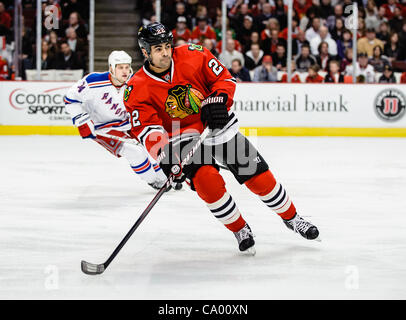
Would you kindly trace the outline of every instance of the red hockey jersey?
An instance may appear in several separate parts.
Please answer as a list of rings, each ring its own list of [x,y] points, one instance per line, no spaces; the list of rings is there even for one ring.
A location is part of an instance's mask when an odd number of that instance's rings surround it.
[[[204,128],[200,119],[201,108],[206,98],[216,92],[216,94],[225,93],[228,97],[227,104],[228,110],[232,105],[236,82],[227,69],[207,50],[200,45],[188,44],[173,49],[172,61],[170,73],[162,77],[158,77],[147,70],[145,66],[138,71],[129,81],[124,97],[124,103],[131,118],[132,127],[131,133],[150,150],[151,144],[147,137],[154,132],[167,132],[170,138],[191,129],[195,132],[202,132]],[[230,111],[230,121],[224,129],[225,131],[237,122],[236,116]]]

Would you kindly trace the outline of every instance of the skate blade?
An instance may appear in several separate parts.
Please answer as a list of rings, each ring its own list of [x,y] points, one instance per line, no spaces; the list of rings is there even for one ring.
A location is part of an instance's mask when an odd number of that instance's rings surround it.
[[[256,252],[256,251],[255,247],[251,247],[246,250],[241,252],[243,255],[248,256],[255,256]]]

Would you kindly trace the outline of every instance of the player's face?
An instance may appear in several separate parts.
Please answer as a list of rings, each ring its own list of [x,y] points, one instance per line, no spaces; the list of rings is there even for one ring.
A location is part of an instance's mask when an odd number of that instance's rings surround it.
[[[130,74],[130,65],[128,64],[117,64],[115,68],[115,76],[120,82],[124,83],[128,78]]]
[[[151,46],[151,51],[150,56],[154,67],[163,71],[167,70],[170,66],[171,62],[172,51],[172,47],[170,43],[164,43],[160,44]]]

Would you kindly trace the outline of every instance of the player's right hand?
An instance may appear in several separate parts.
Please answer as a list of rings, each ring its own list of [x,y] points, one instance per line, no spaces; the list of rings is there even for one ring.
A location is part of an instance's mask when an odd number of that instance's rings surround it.
[[[77,127],[78,127],[79,133],[83,139],[89,138],[94,139],[96,138],[95,127],[93,121],[92,121],[87,113],[86,113],[74,118],[74,122]]]

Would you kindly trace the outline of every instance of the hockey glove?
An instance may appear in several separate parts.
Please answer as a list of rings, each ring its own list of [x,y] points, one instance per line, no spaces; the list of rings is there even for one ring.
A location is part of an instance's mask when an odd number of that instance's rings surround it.
[[[94,124],[90,117],[87,113],[86,113],[76,116],[73,120],[74,124],[77,126],[80,134],[83,139],[90,138],[95,140],[96,136]]]
[[[167,177],[172,173],[175,177],[174,181],[180,183],[184,182],[186,178],[190,178],[190,177],[196,169],[196,163],[195,165],[192,158],[187,164],[182,166],[181,163],[182,161],[193,147],[196,144],[193,138],[189,137],[189,138],[176,143],[176,146],[171,142],[164,146],[158,153],[158,161],[161,168]]]
[[[217,95],[214,94],[206,98],[202,103],[201,116],[201,120],[203,124],[208,126],[212,130],[217,129],[221,129],[225,127],[229,120],[228,110],[226,104],[228,96],[224,93]]]
[[[174,148],[172,143],[169,143],[163,147],[165,148],[159,150],[158,155],[157,161],[159,162],[159,165],[167,177],[172,173],[175,175],[174,181],[177,182],[182,183],[186,178],[183,173],[183,169],[181,163],[180,152]]]

